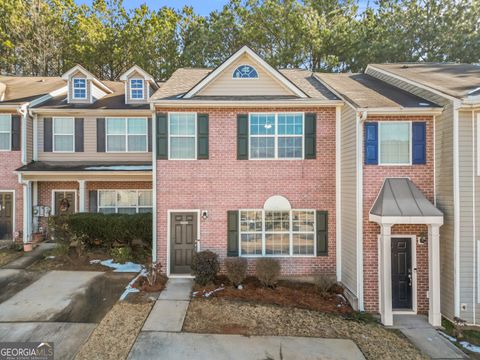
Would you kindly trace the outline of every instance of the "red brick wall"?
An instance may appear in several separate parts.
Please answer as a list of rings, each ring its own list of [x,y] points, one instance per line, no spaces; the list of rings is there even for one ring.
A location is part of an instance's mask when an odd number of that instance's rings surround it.
[[[430,201],[434,202],[434,179],[433,156],[433,117],[405,116],[391,116],[385,117],[369,117],[367,121],[390,121],[394,120],[427,121],[427,161],[426,165],[395,166],[363,165],[363,210],[364,218],[363,222],[364,292],[364,303],[366,311],[378,312],[378,249],[377,244],[380,227],[375,223],[369,221],[369,212],[382,186],[384,179],[388,177],[409,177]],[[423,245],[416,244],[417,256],[417,297],[418,311],[424,313],[428,311],[428,300],[426,296],[428,289],[428,249],[427,244]],[[397,225],[392,228],[392,234],[417,235],[427,232],[427,227],[418,225]]]
[[[23,231],[23,185],[20,184],[18,180],[18,176],[14,171],[22,166],[21,157],[21,151],[10,151],[8,152],[0,152],[0,191],[15,191],[15,227],[14,231]]]
[[[271,109],[211,108],[200,110],[192,109],[188,111],[209,114],[209,160],[180,161],[172,160],[157,161],[157,258],[165,268],[167,257],[167,210],[172,209],[192,209],[207,210],[210,217],[206,220],[200,220],[201,249],[209,249],[218,253],[222,260],[226,255],[227,243],[227,211],[241,209],[261,209],[268,198],[273,195],[281,195],[289,200],[293,208],[327,210],[329,215],[328,256],[324,257],[297,258],[280,258],[283,274],[311,274],[319,271],[331,273],[335,272],[335,108],[303,108],[295,111],[317,112],[317,160],[282,160],[278,161],[266,160],[237,160],[236,128],[237,114],[253,112],[286,112],[292,109]],[[161,109],[162,112],[186,111],[184,109]]]

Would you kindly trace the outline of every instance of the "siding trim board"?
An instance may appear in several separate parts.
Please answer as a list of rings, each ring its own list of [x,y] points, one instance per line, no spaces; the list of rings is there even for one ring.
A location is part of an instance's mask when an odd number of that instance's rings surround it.
[[[453,119],[453,183],[454,223],[454,279],[455,277],[454,286],[454,312],[456,317],[460,317],[460,268],[459,270],[460,262],[460,214],[459,201],[460,197],[459,180],[459,123],[459,115],[458,104],[454,104]]]

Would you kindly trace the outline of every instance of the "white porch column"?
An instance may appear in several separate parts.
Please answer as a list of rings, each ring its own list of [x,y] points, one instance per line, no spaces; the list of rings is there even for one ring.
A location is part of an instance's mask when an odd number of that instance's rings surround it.
[[[79,186],[79,208],[78,206],[79,212],[85,212],[85,189],[86,181],[84,180],[78,180]]]
[[[380,306],[381,322],[386,326],[393,326],[392,301],[392,292],[391,269],[391,224],[381,224],[381,232],[379,240],[379,248],[380,252],[378,262],[379,260],[379,278]]]
[[[23,242],[26,243],[30,242],[31,238],[32,220],[32,181],[24,181],[23,184]]]
[[[439,229],[440,225],[434,224],[428,226],[428,253],[429,275],[429,315],[428,313],[429,323],[433,326],[441,326],[440,294],[440,249],[439,238],[440,240]]]

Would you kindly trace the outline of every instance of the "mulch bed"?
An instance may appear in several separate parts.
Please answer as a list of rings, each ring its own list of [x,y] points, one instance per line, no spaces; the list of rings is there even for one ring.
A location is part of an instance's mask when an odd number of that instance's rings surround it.
[[[55,256],[54,258],[50,258],[46,257],[34,263],[28,267],[29,270],[42,271],[58,270],[79,271],[110,271],[114,270],[98,263],[91,264],[90,261],[95,259],[104,260],[112,257],[104,252],[98,251],[94,251],[84,256],[66,255]],[[44,255],[48,255],[48,253]]]
[[[223,276],[218,276],[213,284],[205,286],[195,285],[193,290],[199,292],[197,296],[201,296],[202,293],[212,291],[224,286],[224,290],[216,291],[212,296],[218,298],[261,304],[269,304],[293,307],[312,310],[329,313],[350,314],[354,311],[342,295],[343,291],[342,287],[334,287],[331,293],[323,295],[319,293],[313,284],[304,282],[284,281],[279,281],[275,288],[266,288],[254,277],[249,277],[242,283],[244,289],[240,290],[230,285],[228,279]]]
[[[166,283],[168,279],[165,275],[159,275],[157,278],[156,283],[152,285],[150,285],[146,277],[144,276],[140,276],[137,280],[132,286],[133,287],[138,289],[142,292],[153,293],[161,292],[165,287]]]

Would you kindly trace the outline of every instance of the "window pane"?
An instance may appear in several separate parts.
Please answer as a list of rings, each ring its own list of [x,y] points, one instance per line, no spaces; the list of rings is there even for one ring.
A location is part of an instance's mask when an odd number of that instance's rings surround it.
[[[135,214],[136,212],[136,208],[118,208],[118,213],[123,214]]]
[[[278,137],[278,158],[302,158],[302,137]]]
[[[265,251],[266,255],[289,255],[289,234],[265,234]]]
[[[127,190],[123,191],[118,191],[117,194],[117,202],[118,206],[137,206],[138,198],[138,196],[137,191],[130,191]]]
[[[99,194],[99,206],[103,207],[104,206],[115,206],[116,202],[116,192],[114,191],[100,191]]]
[[[86,84],[86,80],[84,79],[80,79],[76,78],[75,80],[74,78],[74,87],[77,88],[85,88]]]
[[[10,145],[11,137],[9,133],[0,133],[0,150],[10,150]]]
[[[132,118],[128,119],[128,133],[131,134],[147,134],[147,123],[146,119],[138,118]]]
[[[131,151],[146,151],[147,149],[147,139],[146,135],[132,135],[128,136],[128,150]]]
[[[115,208],[99,208],[99,210],[97,210],[101,213],[108,214],[116,213],[116,212]]]
[[[292,211],[292,227],[294,232],[314,232],[315,228],[314,229],[315,216],[313,211]]]
[[[150,213],[152,212],[152,208],[139,208],[138,211],[140,213]]]
[[[303,123],[301,114],[278,114],[278,135],[303,135]]]
[[[271,158],[275,158],[275,141],[274,137],[251,137],[251,158],[258,159]]]
[[[57,151],[73,151],[73,135],[55,135],[54,138],[54,150]]]
[[[296,255],[314,255],[314,235],[313,233],[305,234],[299,233],[301,234],[295,233],[293,235],[293,254]]]
[[[265,211],[265,231],[289,231],[289,212],[279,212]]]
[[[262,211],[240,211],[240,232],[262,232]]]
[[[250,117],[250,135],[275,135],[275,114],[251,114]]]
[[[10,115],[0,115],[0,132],[10,132],[11,130],[11,119]]]
[[[127,121],[123,118],[108,118],[107,120],[107,124],[106,128],[107,134],[125,134],[126,131],[125,126],[125,121]]]
[[[139,206],[152,206],[152,193],[150,190],[147,190],[143,191],[139,191]]]
[[[188,135],[195,136],[195,114],[183,113],[170,113],[170,135]]]
[[[170,159],[195,159],[195,137],[182,138],[178,138],[172,137],[170,143]]]
[[[69,118],[55,118],[54,121],[54,129],[53,129],[55,134],[73,134],[74,132],[74,123],[73,119]]]
[[[74,89],[74,97],[80,99],[86,98],[86,90],[78,89]]]
[[[241,234],[241,254],[244,255],[261,255],[262,253],[262,235],[260,234]]]
[[[380,163],[385,164],[405,164],[410,162],[410,123],[381,123],[379,127],[380,131],[379,137],[380,139]]]
[[[108,135],[107,138],[107,151],[126,151],[125,136],[123,135]]]

